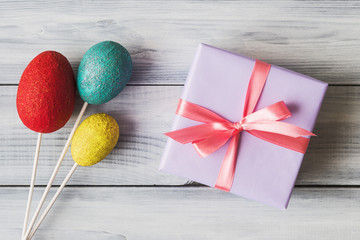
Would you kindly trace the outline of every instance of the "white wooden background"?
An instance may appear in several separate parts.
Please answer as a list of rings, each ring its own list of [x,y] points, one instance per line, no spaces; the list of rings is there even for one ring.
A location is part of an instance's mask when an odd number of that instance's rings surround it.
[[[256,1],[252,0],[230,1],[89,1],[0,1],[0,239],[20,239],[37,134],[23,126],[17,115],[15,104],[17,85],[22,72],[30,60],[42,51],[52,49],[63,53],[72,62],[75,72],[82,56],[88,48],[99,41],[110,40],[118,41],[130,51],[134,62],[134,74],[127,87],[118,97],[104,105],[89,107],[86,116],[98,112],[107,112],[119,121],[121,133],[119,143],[111,155],[98,165],[77,171],[34,239],[94,239],[101,240],[126,239],[130,240],[153,239],[328,239],[360,239],[360,5],[360,1]],[[169,130],[180,93],[197,46],[201,42],[237,52],[297,71],[325,81],[330,85],[314,131],[320,136],[313,138],[303,164],[288,211],[282,211],[217,190],[195,184],[181,178],[162,173],[157,170],[166,140],[162,133]],[[82,103],[79,99],[73,117],[63,129],[43,137],[34,202],[35,206],[59,155]],[[56,180],[57,185],[73,164],[69,153]]]

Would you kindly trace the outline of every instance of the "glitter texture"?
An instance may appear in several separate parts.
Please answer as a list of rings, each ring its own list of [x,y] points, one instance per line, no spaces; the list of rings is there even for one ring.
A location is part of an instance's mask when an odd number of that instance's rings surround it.
[[[69,62],[62,54],[54,51],[46,51],[41,53],[32,60],[26,68],[23,73],[18,86],[16,103],[19,116],[25,126],[34,131],[42,133],[49,133],[57,130],[64,126],[69,119],[73,111],[75,102],[75,80],[73,71]]]
[[[116,144],[118,140],[119,134],[119,127],[115,119],[108,115],[103,113],[97,113],[99,114],[94,114],[84,120],[80,125],[76,131],[73,138],[71,145],[71,152],[73,160],[78,164],[82,166],[89,166],[93,165],[97,163],[103,159],[112,151]]]
[[[132,62],[131,57],[127,50],[121,45],[112,41],[104,41],[92,46],[84,55],[79,66],[77,78],[77,87],[81,98],[90,104],[102,104],[109,101],[120,93],[126,85],[131,76],[132,68]]]

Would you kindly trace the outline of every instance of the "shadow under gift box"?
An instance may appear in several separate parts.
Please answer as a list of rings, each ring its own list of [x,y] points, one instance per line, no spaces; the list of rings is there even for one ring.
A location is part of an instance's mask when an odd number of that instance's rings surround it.
[[[245,98],[250,78],[255,64],[255,60],[233,53],[206,45],[200,44],[185,84],[181,98],[206,108],[233,122],[239,122],[242,118]],[[303,154],[271,143],[256,137],[245,131],[241,131],[234,180],[230,192],[234,194],[268,204],[286,210],[303,158]],[[282,121],[290,123],[307,130],[312,131],[324,96],[326,92],[328,84],[312,78],[272,65],[262,92],[254,111],[258,110],[283,100],[293,115]],[[222,148],[202,159],[191,144],[182,144],[169,138],[165,150],[160,167],[161,171],[171,173],[209,186],[214,187],[218,176],[221,165],[228,147],[229,140]],[[202,123],[176,115],[171,131],[202,124]]]

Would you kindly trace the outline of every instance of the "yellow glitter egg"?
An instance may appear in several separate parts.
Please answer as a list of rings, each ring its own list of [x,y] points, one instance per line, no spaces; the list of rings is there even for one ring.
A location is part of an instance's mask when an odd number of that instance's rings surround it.
[[[71,154],[74,161],[78,164],[82,166],[89,166],[93,165],[97,163],[103,159],[112,151],[116,144],[118,140],[119,134],[119,127],[115,119],[108,115],[103,113],[98,113],[90,116],[83,121],[78,128],[75,133],[71,145]]]

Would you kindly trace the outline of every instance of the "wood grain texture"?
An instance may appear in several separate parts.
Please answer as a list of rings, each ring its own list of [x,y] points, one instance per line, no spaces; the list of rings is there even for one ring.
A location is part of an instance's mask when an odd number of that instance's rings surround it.
[[[198,43],[202,42],[285,67],[333,84],[360,84],[360,53],[360,2],[355,0],[351,1],[264,1],[243,0],[239,1],[134,1],[130,0],[120,1],[56,1],[0,1],[0,79],[0,84],[16,84],[28,62],[41,51],[52,49],[61,52],[70,59],[75,71],[82,56],[89,47],[102,40],[113,40],[122,43],[130,52],[134,61],[134,72],[131,84],[180,84],[184,82]]]
[[[174,112],[183,86],[127,86],[123,92],[113,100],[103,105],[89,105],[86,116],[99,112],[106,112],[117,120],[120,126],[120,135],[119,142],[112,154],[100,163],[92,167],[79,168],[71,184],[86,185],[176,185],[186,184],[187,180],[167,174],[159,172],[158,168],[167,138],[162,133],[169,131],[174,117]],[[338,86],[329,88],[314,131],[319,137],[313,137],[303,163],[297,183],[299,185],[360,185],[360,170],[359,166],[360,142],[358,137],[360,133],[359,113],[360,107],[360,87],[343,87]],[[16,184],[20,185],[29,184],[33,156],[35,148],[37,134],[27,129],[18,118],[15,105],[16,91],[16,86],[0,87],[0,98],[2,112],[6,113],[0,120],[0,185],[7,185]],[[69,123],[62,129],[54,133],[43,135],[43,142],[40,152],[38,177],[36,184],[46,184],[56,162],[81,106],[81,100],[79,102]],[[59,175],[63,177],[73,164],[69,152]],[[58,185],[61,180],[55,180]]]
[[[305,188],[295,189],[288,211],[282,211],[214,189],[205,187],[145,188],[106,188],[71,187],[65,189],[41,227],[34,240],[53,239],[76,239],[83,240],[87,239],[108,240],[118,239],[141,240],[145,239],[153,240],[184,239],[188,240],[237,239],[316,240],[336,240],[340,239],[357,240],[360,235],[360,205],[358,200],[360,196],[360,189],[347,188],[343,189]],[[8,240],[19,239],[27,190],[23,188],[1,188],[0,193],[0,216],[7,219],[0,224],[1,237]],[[34,199],[38,200],[42,189],[36,189]]]

